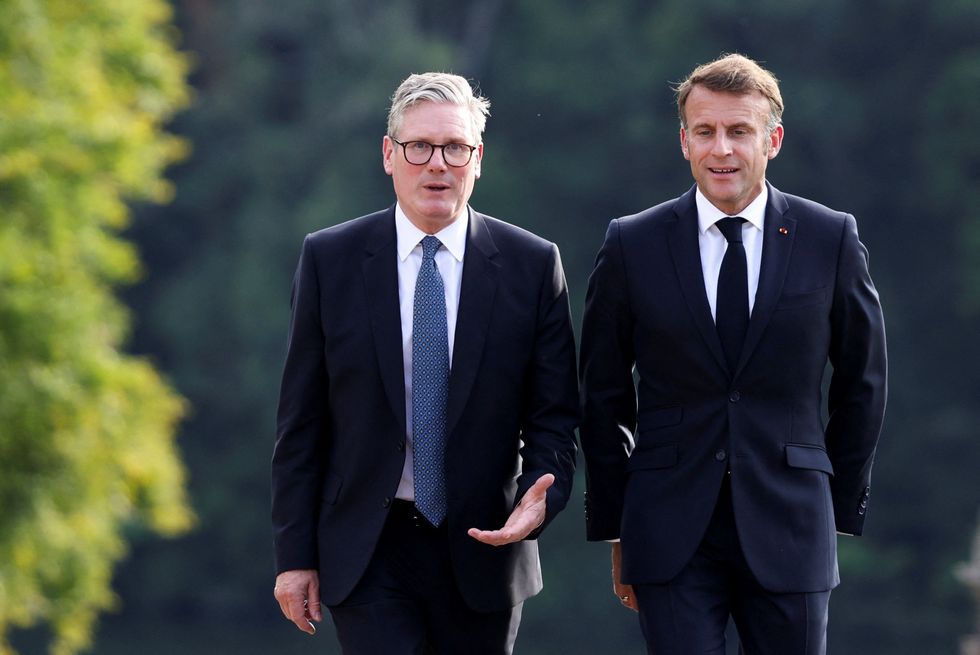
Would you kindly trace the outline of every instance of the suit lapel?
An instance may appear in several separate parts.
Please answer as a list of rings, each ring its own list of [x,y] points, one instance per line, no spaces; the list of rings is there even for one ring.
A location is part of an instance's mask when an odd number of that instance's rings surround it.
[[[382,214],[367,239],[365,257],[362,267],[367,295],[366,299],[370,310],[370,318],[379,369],[385,391],[392,409],[402,429],[398,435],[400,440],[406,432],[404,370],[398,288],[397,254],[393,207]]]
[[[698,219],[695,198],[695,187],[679,198],[674,208],[677,218],[674,224],[668,228],[668,243],[683,295],[689,310],[706,345],[722,369],[727,372],[728,368],[707,299],[700,255],[700,248],[698,238]]]
[[[754,305],[740,359],[738,371],[742,369],[758,344],[765,329],[769,322],[778,299],[781,294],[787,272],[796,232],[796,220],[787,215],[788,205],[783,194],[769,184],[769,195],[767,203],[764,223],[763,246],[758,286]]]
[[[483,353],[498,281],[499,264],[493,261],[498,251],[493,241],[483,215],[471,210],[462,276],[449,386],[447,417],[447,433],[451,434],[464,408],[477,373]]]

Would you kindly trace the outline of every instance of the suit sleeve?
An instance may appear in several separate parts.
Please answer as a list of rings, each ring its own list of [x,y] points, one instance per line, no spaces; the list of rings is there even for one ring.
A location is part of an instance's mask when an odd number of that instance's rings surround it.
[[[276,571],[318,568],[317,541],[317,522],[323,473],[323,440],[326,436],[326,411],[329,387],[324,360],[323,335],[320,320],[319,284],[309,235],[305,240],[293,283],[286,358],[282,379],[277,419],[277,434],[272,460],[272,514]]]
[[[831,486],[838,532],[858,535],[862,533],[869,500],[871,470],[884,415],[887,389],[887,366],[884,322],[877,292],[869,275],[867,250],[859,240],[855,219],[848,214],[844,224],[831,317],[831,341],[829,358],[833,368],[828,398],[830,418],[826,430],[826,444],[834,469]]]
[[[622,514],[627,461],[634,444],[632,436],[636,427],[636,394],[632,372],[635,361],[631,312],[628,297],[628,284],[621,246],[619,222],[614,220],[610,225],[590,277],[583,322],[581,363],[582,401],[584,412],[580,435],[586,466],[586,530],[589,541],[618,539]]]
[[[521,436],[523,444],[521,451],[522,467],[516,496],[517,502],[541,476],[547,473],[555,474],[555,484],[547,491],[546,517],[541,526],[527,538],[535,538],[566,505],[571,492],[575,467],[576,446],[574,433],[579,421],[578,392],[575,345],[566,282],[557,247],[552,244],[549,258],[540,287],[533,358],[528,379],[528,390]]]

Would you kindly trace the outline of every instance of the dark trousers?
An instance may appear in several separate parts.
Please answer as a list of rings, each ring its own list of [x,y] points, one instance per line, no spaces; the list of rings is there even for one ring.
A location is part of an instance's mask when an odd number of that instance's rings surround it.
[[[521,616],[522,604],[501,612],[483,613],[469,609],[458,590],[450,563],[446,529],[433,527],[417,514],[412,503],[395,500],[375,552],[366,572],[349,597],[340,604],[329,608],[343,652],[347,655],[454,655],[463,653],[478,655],[511,655]]]
[[[726,651],[725,630],[730,615],[736,626],[744,655],[824,655],[826,651],[826,632],[830,592],[776,594],[766,591],[756,581],[748,566],[738,540],[734,518],[729,481],[727,475],[708,529],[692,560],[676,577],[666,584],[633,585],[639,607],[640,623],[650,653],[658,655],[724,655]]]

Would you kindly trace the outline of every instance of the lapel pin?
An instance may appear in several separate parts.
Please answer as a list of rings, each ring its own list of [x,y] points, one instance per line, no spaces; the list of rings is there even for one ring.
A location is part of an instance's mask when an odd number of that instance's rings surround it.
[[[788,235],[789,233],[788,229],[784,227],[780,227],[778,230],[780,234],[784,235]]]

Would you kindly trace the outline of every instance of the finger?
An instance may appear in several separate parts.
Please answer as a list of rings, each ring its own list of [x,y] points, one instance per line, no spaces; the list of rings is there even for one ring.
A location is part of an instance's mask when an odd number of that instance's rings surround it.
[[[497,546],[504,545],[519,540],[511,530],[507,529],[485,531],[474,528],[468,529],[468,535],[480,542],[490,545]]]
[[[634,611],[638,611],[638,606],[635,594],[631,585],[616,584],[614,587],[614,592],[622,605]]]
[[[320,600],[318,580],[314,579],[313,583],[310,584],[307,608],[307,614],[315,621],[320,622],[322,618],[321,602]]]
[[[548,473],[540,477],[528,490],[522,500],[527,498],[529,502],[533,501],[537,501],[545,497],[547,491],[555,482],[555,475]]]
[[[518,506],[511,514],[502,529],[486,531],[472,528],[467,532],[473,538],[484,543],[497,546],[504,545],[522,540],[530,534],[543,520],[542,511],[533,507],[522,507]]]
[[[296,625],[298,629],[309,634],[314,634],[314,629],[307,617],[307,606],[306,601],[301,598],[293,596],[289,601],[287,617]]]
[[[281,611],[285,618],[290,619],[289,606],[289,593],[283,589],[276,587],[274,594]]]

